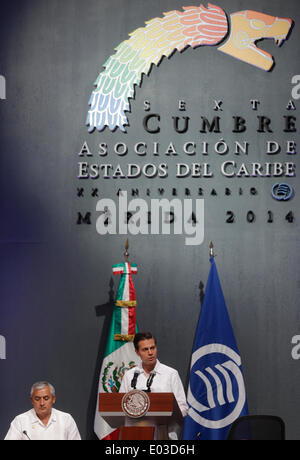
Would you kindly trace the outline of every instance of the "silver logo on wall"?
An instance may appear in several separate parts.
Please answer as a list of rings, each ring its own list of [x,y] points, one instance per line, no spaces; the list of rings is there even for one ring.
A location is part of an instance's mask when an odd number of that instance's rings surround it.
[[[293,196],[294,194],[294,190],[289,184],[283,183],[280,184],[278,183],[273,186],[272,191],[272,196],[275,200],[280,201],[286,201],[290,200]]]

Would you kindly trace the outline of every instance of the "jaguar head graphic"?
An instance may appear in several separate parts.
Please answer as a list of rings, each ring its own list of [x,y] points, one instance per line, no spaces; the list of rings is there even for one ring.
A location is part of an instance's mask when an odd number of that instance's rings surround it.
[[[294,22],[289,18],[276,17],[250,10],[233,13],[230,17],[231,21],[231,28],[229,37],[226,43],[217,49],[223,52],[243,61],[267,71],[270,71],[274,64],[274,60],[272,55],[256,46],[256,42],[263,39],[274,39],[276,44],[279,46],[286,40]]]

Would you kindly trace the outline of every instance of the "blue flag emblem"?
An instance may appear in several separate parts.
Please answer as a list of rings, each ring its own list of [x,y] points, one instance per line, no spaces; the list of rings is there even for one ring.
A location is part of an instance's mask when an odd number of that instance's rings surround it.
[[[226,439],[229,428],[235,419],[248,413],[245,388],[241,365],[241,361],[226,306],[214,259],[211,258],[211,268],[207,284],[205,296],[196,333],[191,361],[190,376],[190,381],[187,398],[189,409],[184,425],[183,440],[193,440]]]

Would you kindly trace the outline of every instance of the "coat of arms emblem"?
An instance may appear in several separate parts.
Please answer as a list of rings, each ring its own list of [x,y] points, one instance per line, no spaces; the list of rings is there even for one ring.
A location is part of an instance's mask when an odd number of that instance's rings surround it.
[[[144,416],[148,412],[150,405],[150,401],[148,395],[144,391],[138,390],[132,390],[124,395],[122,402],[122,409],[126,415],[132,418],[140,418]]]

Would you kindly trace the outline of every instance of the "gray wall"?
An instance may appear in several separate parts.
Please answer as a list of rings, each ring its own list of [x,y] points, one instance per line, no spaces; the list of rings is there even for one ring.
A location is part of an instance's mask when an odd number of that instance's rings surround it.
[[[0,360],[0,438],[4,437],[12,417],[30,407],[28,396],[31,382],[48,378],[57,388],[57,407],[72,413],[84,438],[93,439],[93,423],[98,381],[110,320],[111,265],[122,261],[125,235],[100,236],[96,231],[96,203],[101,198],[116,198],[117,189],[138,189],[142,199],[159,198],[158,188],[164,188],[166,198],[172,199],[172,188],[176,188],[180,199],[185,199],[185,187],[190,189],[192,198],[196,200],[199,187],[203,187],[205,203],[205,239],[201,246],[186,246],[182,235],[130,235],[130,259],[139,265],[139,273],[134,280],[138,301],[137,318],[140,329],[152,330],[158,338],[160,360],[178,369],[183,381],[187,386],[193,340],[209,269],[208,248],[211,239],[215,245],[216,261],[229,312],[242,358],[250,413],[278,414],[286,421],[288,439],[300,439],[299,361],[292,357],[292,338],[300,333],[299,316],[299,208],[297,192],[298,178],[280,178],[294,187],[295,198],[285,203],[275,201],[269,192],[279,178],[226,178],[218,172],[222,161],[252,162],[276,161],[264,153],[266,141],[273,140],[284,146],[287,140],[297,141],[298,133],[283,133],[283,115],[298,115],[286,110],[292,91],[291,78],[299,73],[300,8],[298,0],[222,0],[215,2],[229,14],[246,8],[294,19],[295,25],[288,41],[280,49],[269,39],[259,44],[274,56],[276,64],[272,72],[267,73],[219,52],[216,47],[204,47],[175,54],[170,60],[165,60],[146,77],[132,102],[127,133],[103,131],[89,134],[85,122],[90,94],[99,71],[116,46],[146,21],[172,9],[180,9],[185,3],[178,0],[89,0],[85,2],[77,0],[11,0],[1,3],[0,28],[0,72],[6,79],[6,100],[0,100],[0,146],[1,150],[0,185],[1,219],[0,234],[1,288],[0,333],[6,339],[6,360]],[[93,162],[125,165],[129,163],[169,163],[168,178],[106,179],[78,181],[77,174],[78,153],[86,140],[94,155]],[[216,172],[213,178],[174,178],[176,162],[190,163],[207,161]],[[215,114],[213,100],[223,100],[222,133],[199,134],[201,115],[211,119]],[[151,101],[151,111],[161,114],[161,132],[155,136],[143,130],[144,100]],[[205,140],[210,144],[209,156],[188,157],[182,153],[182,145],[188,141],[201,142]],[[137,141],[161,143],[161,156],[137,157],[132,150]],[[111,151],[116,143],[125,142],[130,148],[123,158],[111,153],[102,160],[96,154],[100,142],[107,143]],[[174,133],[171,116],[188,115],[191,119],[190,130],[184,134]],[[257,134],[256,115],[265,115],[272,119],[273,134]],[[247,131],[239,135],[232,133],[232,118],[236,114],[247,119]],[[236,140],[249,142],[249,156],[235,157],[231,148]],[[215,153],[213,147],[221,137],[229,144],[231,150],[224,157]],[[77,213],[92,212],[92,225],[76,225]],[[297,165],[298,155],[288,156],[284,149],[275,157],[278,162],[294,161]],[[178,148],[178,157],[165,157],[164,152],[172,141]],[[252,110],[249,103],[252,98],[262,101],[257,112]],[[187,113],[178,111],[178,99],[187,101]],[[237,216],[233,224],[225,223],[229,209]],[[249,224],[245,218],[249,209],[255,213],[255,221]],[[290,224],[284,217],[292,210],[296,219]],[[91,197],[91,188],[99,188],[99,198]],[[84,198],[77,197],[77,187],[85,188]],[[267,223],[269,209],[274,213],[274,223]],[[252,196],[248,191],[255,186],[259,194]],[[225,196],[225,187],[231,188],[232,195]],[[116,292],[118,279],[114,279],[112,289]],[[213,188],[218,196],[210,196]]]

